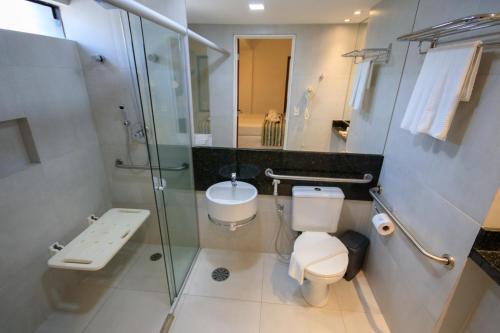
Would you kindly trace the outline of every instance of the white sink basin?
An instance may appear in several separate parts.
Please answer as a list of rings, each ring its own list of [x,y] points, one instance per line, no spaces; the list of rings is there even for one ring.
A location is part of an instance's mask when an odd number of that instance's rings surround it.
[[[206,196],[208,203],[208,214],[211,221],[217,224],[228,227],[231,230],[235,230],[239,227],[248,224],[255,217],[257,210],[257,190],[253,185],[243,182],[237,181],[237,185],[233,187],[230,181],[213,184],[206,192]]]

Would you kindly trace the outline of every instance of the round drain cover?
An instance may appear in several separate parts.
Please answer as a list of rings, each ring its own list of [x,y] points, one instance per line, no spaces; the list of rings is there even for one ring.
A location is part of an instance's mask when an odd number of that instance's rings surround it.
[[[219,268],[214,269],[211,275],[214,281],[223,281],[227,279],[229,277],[230,273],[228,269],[223,267],[219,267]]]
[[[155,253],[151,255],[150,258],[151,261],[156,261],[162,258],[162,254],[160,253]]]

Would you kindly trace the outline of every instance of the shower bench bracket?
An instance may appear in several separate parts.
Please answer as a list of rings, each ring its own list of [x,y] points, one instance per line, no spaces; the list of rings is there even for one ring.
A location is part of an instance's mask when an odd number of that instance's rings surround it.
[[[76,270],[97,271],[105,266],[127,242],[150,215],[150,210],[117,208],[113,208],[97,219],[67,245],[60,248],[48,261],[48,266],[54,268]]]

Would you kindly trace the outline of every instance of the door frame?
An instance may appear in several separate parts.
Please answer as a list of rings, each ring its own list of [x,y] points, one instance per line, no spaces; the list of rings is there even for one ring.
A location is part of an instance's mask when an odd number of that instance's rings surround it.
[[[289,119],[291,112],[291,103],[290,103],[293,79],[293,72],[295,53],[295,48],[296,34],[235,34],[233,38],[233,71],[234,75],[233,86],[233,148],[237,148],[238,118],[238,84],[239,80],[238,65],[239,56],[238,49],[238,39],[291,39],[290,65],[288,69],[288,84],[286,88],[287,94],[285,104],[286,102],[285,134],[284,132],[285,138],[283,148],[285,151],[288,141],[288,133]]]

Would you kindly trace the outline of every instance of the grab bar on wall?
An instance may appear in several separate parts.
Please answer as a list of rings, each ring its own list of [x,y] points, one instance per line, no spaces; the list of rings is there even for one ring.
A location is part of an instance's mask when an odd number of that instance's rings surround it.
[[[315,182],[343,183],[351,183],[364,184],[369,183],[373,180],[373,176],[369,173],[365,174],[362,179],[356,178],[341,178],[319,177],[304,176],[282,175],[275,175],[272,169],[269,168],[265,170],[265,175],[273,179],[284,180],[308,181]]]
[[[116,158],[115,163],[115,167],[118,168],[124,169],[139,170],[149,170],[154,169],[152,170],[173,171],[180,171],[185,170],[189,168],[189,164],[185,163],[179,166],[175,167],[151,167],[148,165],[134,165],[126,164],[121,160]]]
[[[381,193],[381,187],[374,187],[369,190],[370,195],[401,230],[403,233],[422,254],[428,258],[449,267],[450,269],[454,267],[455,262],[455,258],[448,254],[444,254],[441,256],[437,256],[433,254],[426,250],[414,236],[401,222],[393,213],[391,209],[387,207],[382,198]]]

